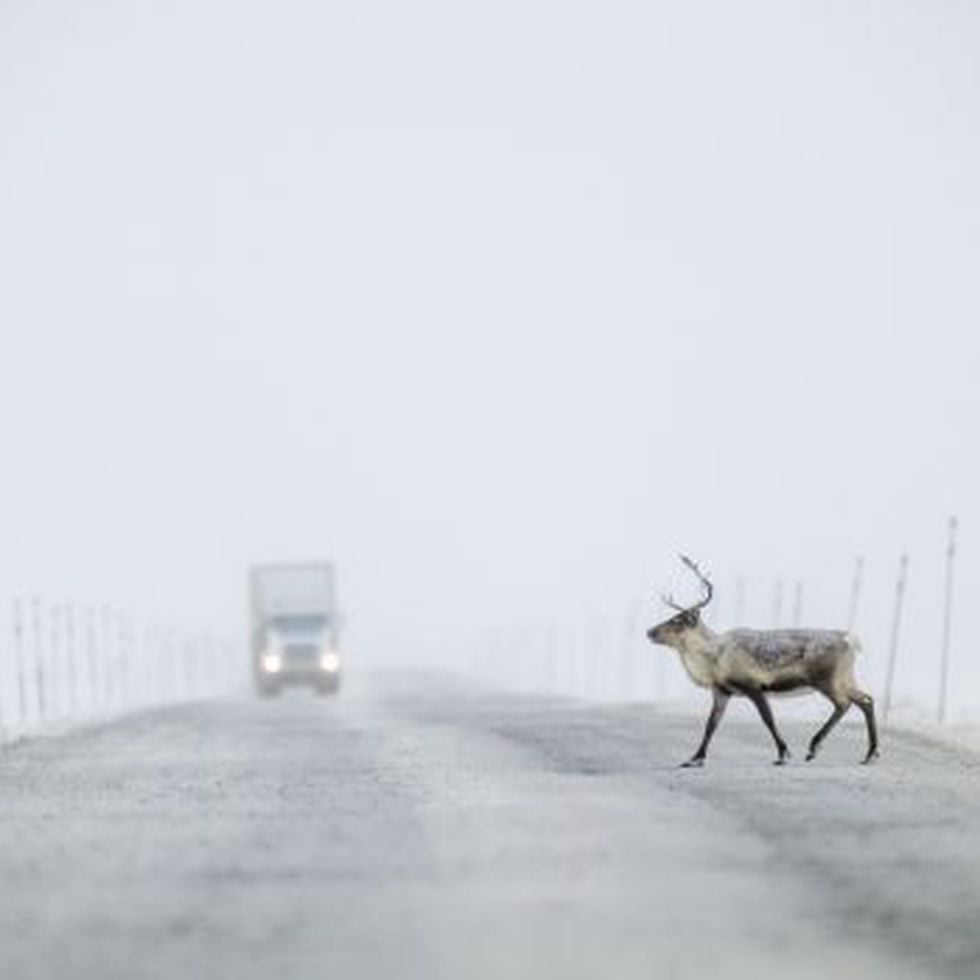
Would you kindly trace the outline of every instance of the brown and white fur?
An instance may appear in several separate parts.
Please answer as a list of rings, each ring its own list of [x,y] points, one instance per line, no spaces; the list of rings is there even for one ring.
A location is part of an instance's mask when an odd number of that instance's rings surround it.
[[[810,741],[806,761],[813,759],[824,739],[853,703],[864,713],[868,736],[868,749],[863,761],[867,763],[878,756],[878,742],[872,697],[857,687],[852,669],[860,646],[856,637],[846,631],[801,629],[761,630],[737,629],[716,634],[701,622],[700,613],[712,598],[712,585],[692,560],[682,555],[683,562],[697,575],[706,593],[700,602],[685,608],[666,600],[678,613],[647,631],[647,638],[654,643],[675,649],[693,683],[712,690],[713,702],[701,743],[684,767],[702,766],[712,737],[732,695],[751,699],[777,746],[777,764],[784,764],[790,753],[776,726],[766,695],[821,692],[833,705],[833,713]]]

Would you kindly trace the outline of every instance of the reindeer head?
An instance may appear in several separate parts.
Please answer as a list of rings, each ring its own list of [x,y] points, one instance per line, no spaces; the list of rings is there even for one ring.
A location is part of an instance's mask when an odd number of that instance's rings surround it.
[[[700,612],[710,602],[713,594],[713,588],[707,577],[703,574],[694,561],[685,555],[681,555],[681,560],[698,578],[705,593],[700,601],[688,607],[680,606],[669,596],[664,596],[664,602],[676,611],[675,615],[648,630],[647,637],[654,644],[673,646],[688,632],[697,628],[700,623]]]

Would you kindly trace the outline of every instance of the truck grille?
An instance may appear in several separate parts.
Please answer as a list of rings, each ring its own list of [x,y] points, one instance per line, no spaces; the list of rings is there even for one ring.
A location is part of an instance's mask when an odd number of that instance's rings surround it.
[[[318,653],[318,648],[314,645],[290,645],[285,648],[285,658],[288,664],[292,665],[301,666],[311,665],[316,661]]]

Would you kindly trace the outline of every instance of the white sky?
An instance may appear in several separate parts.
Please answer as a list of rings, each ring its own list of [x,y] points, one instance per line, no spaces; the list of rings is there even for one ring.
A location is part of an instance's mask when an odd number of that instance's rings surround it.
[[[738,573],[749,577],[749,614],[765,625],[775,576],[806,581],[808,620],[839,624],[855,554],[868,556],[867,628],[880,646],[898,551],[912,550],[909,646],[934,663],[945,518],[956,511],[963,521],[959,614],[963,637],[980,581],[976,444],[980,234],[980,7],[972,3],[394,2],[1,2],[0,7],[0,494],[0,587],[88,595],[223,628],[240,624],[244,568],[254,559],[335,557],[353,635],[364,649],[418,653],[448,630],[624,609],[684,582],[674,553],[688,548],[718,577],[721,603]]]

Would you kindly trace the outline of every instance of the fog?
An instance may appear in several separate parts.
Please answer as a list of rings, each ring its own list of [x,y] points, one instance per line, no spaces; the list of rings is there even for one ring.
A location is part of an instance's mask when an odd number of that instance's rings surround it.
[[[978,567],[977,387],[980,244],[980,11],[971,3],[441,3],[48,2],[5,1],[0,8],[0,442],[0,592],[79,596],[230,633],[244,633],[245,569],[257,560],[333,558],[352,645],[364,659],[417,663],[488,629],[641,612],[644,626],[662,616],[658,593],[693,589],[675,554],[692,553],[718,580],[718,622],[732,621],[734,581],[745,577],[745,618],[769,626],[774,581],[804,582],[806,622],[843,626],[854,558],[865,556],[867,585],[858,624],[878,657],[886,640],[898,554],[912,555],[903,682],[930,697],[939,636],[946,519],[962,520],[953,654],[959,711],[980,705],[980,682],[968,638]]]

